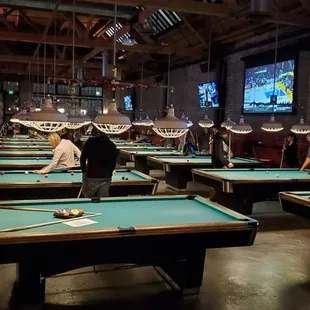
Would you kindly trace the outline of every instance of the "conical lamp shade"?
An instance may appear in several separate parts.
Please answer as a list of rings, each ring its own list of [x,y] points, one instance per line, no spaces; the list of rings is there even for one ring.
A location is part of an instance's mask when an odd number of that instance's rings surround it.
[[[309,125],[304,123],[304,119],[302,116],[300,119],[300,122],[292,126],[291,131],[296,134],[309,134],[310,132],[310,127]]]
[[[223,127],[227,129],[228,130],[229,130],[233,127],[232,126],[236,124],[236,123],[231,120],[230,117],[226,117],[228,118],[221,124],[221,127]]]
[[[198,125],[201,127],[205,128],[209,128],[213,126],[214,124],[214,122],[210,119],[209,118],[207,112],[204,119],[199,121]]]
[[[91,120],[89,116],[87,115],[69,115],[68,118],[68,123],[66,124],[66,128],[71,129],[77,129],[87,125],[91,123]]]
[[[168,113],[166,117],[155,121],[153,129],[157,134],[165,138],[177,138],[185,134],[188,130],[187,124],[186,120],[182,120],[176,117],[175,118],[175,114],[173,106],[172,106],[168,109]]]
[[[119,134],[124,132],[128,130],[131,126],[131,122],[128,116],[122,114],[117,111],[116,102],[114,98],[110,104],[108,113],[99,115],[94,119],[93,124],[101,131],[107,134]]]
[[[284,129],[281,123],[277,122],[276,121],[274,115],[272,115],[270,121],[268,122],[263,123],[261,129],[268,132],[278,132]]]
[[[244,122],[244,119],[242,115],[239,122],[239,123],[232,126],[230,130],[231,130],[231,132],[238,134],[247,134],[253,131],[252,126]]]
[[[52,100],[48,98],[49,99],[45,99],[43,107],[40,111],[30,112],[28,116],[30,122],[32,123],[33,127],[40,131],[47,132],[55,132],[60,130],[63,129],[68,121],[68,118],[66,114],[58,112],[57,110],[53,108],[52,101]]]

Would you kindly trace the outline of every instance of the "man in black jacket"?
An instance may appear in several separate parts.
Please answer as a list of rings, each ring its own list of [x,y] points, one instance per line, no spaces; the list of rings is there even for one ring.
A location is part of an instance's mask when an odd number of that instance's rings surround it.
[[[235,166],[228,160],[227,156],[227,152],[225,152],[225,150],[224,146],[226,146],[225,139],[221,136],[217,126],[215,124],[212,128],[213,135],[212,146],[211,152],[212,164],[214,168],[232,168]]]
[[[99,198],[109,196],[109,190],[114,169],[115,169],[117,157],[117,150],[115,144],[105,134],[94,128],[93,131],[93,136],[88,139],[84,145],[81,155],[80,161],[81,163],[81,168],[83,175],[83,195],[89,198],[97,197]]]

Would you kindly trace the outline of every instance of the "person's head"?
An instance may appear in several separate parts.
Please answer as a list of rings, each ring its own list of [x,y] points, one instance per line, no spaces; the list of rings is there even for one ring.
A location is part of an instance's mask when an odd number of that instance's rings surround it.
[[[308,142],[310,143],[310,134],[306,134],[308,135],[306,137]]]
[[[212,133],[214,134],[218,131],[218,127],[215,123],[211,128]]]
[[[287,136],[287,141],[290,143],[297,143],[297,138],[295,133],[289,133]]]
[[[38,132],[36,131],[34,131],[33,134],[34,137],[37,137],[38,136]]]
[[[220,135],[223,139],[227,139],[228,137],[228,131],[225,127],[221,127],[219,131]]]
[[[96,127],[94,126],[92,130],[92,134],[90,134],[94,137],[99,136],[107,137],[108,139],[108,137],[105,133],[101,131]]]
[[[54,149],[59,145],[61,140],[60,136],[56,133],[50,133],[48,137],[48,141],[49,143],[52,147],[52,149]]]

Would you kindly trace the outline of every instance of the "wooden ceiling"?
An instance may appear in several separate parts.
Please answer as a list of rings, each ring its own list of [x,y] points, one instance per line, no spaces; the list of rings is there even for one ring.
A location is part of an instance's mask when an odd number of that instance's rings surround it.
[[[123,75],[130,79],[137,79],[143,61],[146,75],[161,73],[167,71],[167,61],[170,54],[172,68],[207,59],[210,39],[212,43],[212,52],[227,51],[236,44],[252,37],[275,29],[277,22],[284,31],[307,29],[310,25],[310,2],[306,0],[273,0],[269,12],[269,18],[260,18],[249,16],[250,8],[249,0],[241,0],[117,0],[117,21],[123,26],[115,32],[118,40],[129,33],[136,42],[135,46],[126,46],[117,41],[117,67],[123,70]],[[102,51],[107,50],[108,72],[112,72],[113,46],[113,36],[108,35],[107,30],[113,26],[114,0],[74,0],[51,0],[9,0],[0,2],[0,62],[0,74],[40,75],[72,77],[73,44],[74,46],[74,72],[83,69],[85,79],[102,76]],[[165,30],[155,34],[145,30],[145,22],[153,20],[152,25],[161,22],[153,19],[157,11],[176,12],[181,21]],[[73,41],[73,25],[75,29],[75,45]],[[73,20],[73,11],[75,11],[75,20]]]

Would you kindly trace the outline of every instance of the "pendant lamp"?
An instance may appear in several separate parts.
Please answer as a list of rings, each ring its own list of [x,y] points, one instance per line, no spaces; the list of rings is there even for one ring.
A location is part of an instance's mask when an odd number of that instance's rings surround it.
[[[291,131],[296,134],[309,134],[310,132],[310,126],[304,122],[304,118],[301,115],[300,122],[292,126]]]
[[[250,124],[244,122],[244,118],[241,115],[239,123],[236,124],[231,127],[230,131],[237,134],[247,134],[253,131],[253,130]]]
[[[222,121],[221,127],[226,128],[228,130],[229,130],[233,127],[232,126],[236,124],[236,123],[231,120],[229,116],[228,116],[226,120],[223,122]]]

